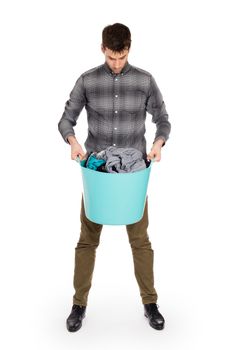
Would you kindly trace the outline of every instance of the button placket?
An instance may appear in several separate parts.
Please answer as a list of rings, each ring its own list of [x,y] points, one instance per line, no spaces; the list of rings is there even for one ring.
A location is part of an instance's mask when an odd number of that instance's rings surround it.
[[[114,79],[114,96],[113,100],[114,104],[114,110],[113,127],[113,146],[117,146],[117,119],[119,115],[119,83],[119,79],[120,78],[116,77]]]

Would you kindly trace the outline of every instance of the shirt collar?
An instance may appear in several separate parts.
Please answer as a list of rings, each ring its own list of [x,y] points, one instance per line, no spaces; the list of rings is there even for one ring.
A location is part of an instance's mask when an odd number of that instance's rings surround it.
[[[131,66],[128,62],[128,60],[122,70],[118,75],[120,74],[122,74],[122,75],[127,73],[130,70]],[[116,74],[112,71],[106,61],[103,65],[103,66],[107,73],[109,73],[111,75],[116,75],[118,74]]]

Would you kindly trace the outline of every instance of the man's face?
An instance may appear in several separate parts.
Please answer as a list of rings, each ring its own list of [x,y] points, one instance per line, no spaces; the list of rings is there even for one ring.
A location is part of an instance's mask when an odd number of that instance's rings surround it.
[[[103,45],[101,48],[105,56],[105,60],[110,68],[115,74],[119,74],[125,65],[127,61],[128,57],[129,51],[130,50],[126,49],[121,52],[115,52],[107,48],[103,48]]]

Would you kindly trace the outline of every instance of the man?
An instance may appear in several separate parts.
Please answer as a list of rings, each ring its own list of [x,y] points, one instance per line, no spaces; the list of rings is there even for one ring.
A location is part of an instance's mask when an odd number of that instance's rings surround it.
[[[161,161],[161,149],[168,139],[171,128],[161,93],[154,79],[150,73],[129,64],[128,59],[131,43],[131,34],[128,26],[118,23],[104,27],[102,34],[102,42],[101,49],[105,57],[105,63],[82,74],[78,79],[65,106],[65,110],[59,122],[58,127],[63,138],[71,147],[71,157],[74,161],[78,155],[82,159],[92,152],[98,152],[110,146],[123,147],[132,147],[141,151],[144,159]],[[75,250],[75,265],[73,282],[75,290],[71,312],[66,322],[69,332],[77,331],[82,325],[82,320],[85,316],[89,290],[91,286],[95,260],[96,249],[99,244],[100,235],[103,225],[92,222],[85,215],[83,196],[81,202],[81,231],[79,240]],[[132,251],[136,278],[144,307],[144,313],[152,327],[159,330],[164,328],[164,319],[158,310],[157,300],[158,296],[154,286],[153,263],[153,252],[147,231],[148,223],[148,202],[147,198],[142,219],[137,223],[126,225],[128,236]],[[73,128],[83,107],[86,107],[88,123],[88,136],[84,144],[87,152],[86,154],[76,138]],[[152,120],[156,125],[156,132],[152,147],[147,156],[146,152],[145,125],[146,111],[152,115]]]

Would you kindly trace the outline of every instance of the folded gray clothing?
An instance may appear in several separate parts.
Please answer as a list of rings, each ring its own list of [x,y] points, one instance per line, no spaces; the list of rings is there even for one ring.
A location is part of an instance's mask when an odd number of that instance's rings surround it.
[[[107,148],[99,152],[95,155],[97,159],[102,159],[106,161],[105,168],[107,172],[114,173],[118,172],[120,173],[133,172],[145,169],[146,168],[146,164],[143,158],[142,152],[134,148],[126,148],[110,146]]]

